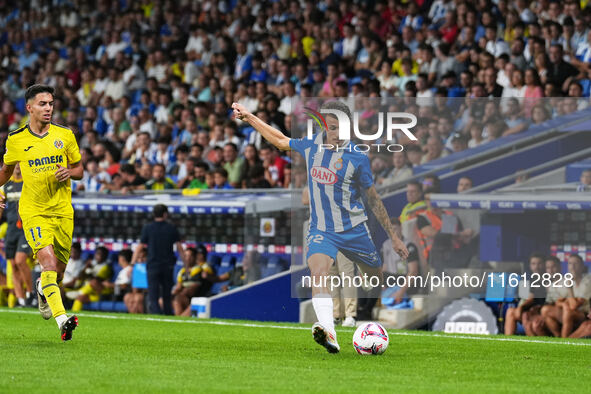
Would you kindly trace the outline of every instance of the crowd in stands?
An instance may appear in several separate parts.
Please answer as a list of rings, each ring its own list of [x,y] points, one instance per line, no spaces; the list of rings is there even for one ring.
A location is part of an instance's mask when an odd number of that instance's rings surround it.
[[[257,0],[203,1],[134,1],[36,0],[28,2],[8,2],[0,11],[0,136],[27,123],[23,91],[34,82],[55,86],[54,122],[71,128],[78,138],[86,171],[85,179],[75,183],[76,190],[129,192],[136,189],[156,190],[182,188],[257,188],[303,186],[303,177],[291,177],[291,157],[266,145],[252,128],[231,117],[230,105],[236,101],[289,136],[303,116],[301,98],[406,98],[406,109],[420,115],[416,131],[420,143],[412,145],[398,135],[397,142],[408,146],[403,154],[371,157],[378,184],[386,184],[406,178],[412,167],[528,128],[551,118],[586,108],[588,101],[591,53],[591,7],[581,1],[484,0],[346,1],[261,1]],[[370,123],[376,114],[367,103],[362,118]],[[460,104],[450,109],[450,97]],[[464,102],[462,97],[482,99]]]

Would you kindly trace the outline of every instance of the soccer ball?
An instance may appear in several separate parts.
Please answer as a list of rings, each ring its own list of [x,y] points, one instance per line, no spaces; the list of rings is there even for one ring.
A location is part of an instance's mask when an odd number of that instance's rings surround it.
[[[387,332],[381,324],[373,322],[363,324],[358,327],[353,336],[353,345],[357,353],[363,355],[382,355],[386,350],[389,343],[389,337]]]

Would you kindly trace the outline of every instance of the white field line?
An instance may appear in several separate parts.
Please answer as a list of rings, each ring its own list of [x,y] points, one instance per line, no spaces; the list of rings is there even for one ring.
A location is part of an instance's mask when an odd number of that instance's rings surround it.
[[[109,315],[97,314],[77,313],[76,315],[81,317],[105,319],[122,320],[150,321],[172,323],[197,324],[203,324],[238,327],[267,328],[294,330],[301,330],[310,331],[309,327],[279,325],[275,324],[265,324],[234,322],[229,321],[209,320],[192,319],[190,320],[165,318],[143,317],[135,315],[125,314]],[[437,337],[444,338],[509,342],[533,343],[577,346],[591,346],[591,342],[553,341],[548,341],[524,338],[511,338],[495,336],[476,336],[445,334],[440,334],[428,332],[423,333],[419,332],[409,332],[390,330],[388,335],[393,336]],[[39,313],[36,311],[0,308],[0,313],[35,314]]]

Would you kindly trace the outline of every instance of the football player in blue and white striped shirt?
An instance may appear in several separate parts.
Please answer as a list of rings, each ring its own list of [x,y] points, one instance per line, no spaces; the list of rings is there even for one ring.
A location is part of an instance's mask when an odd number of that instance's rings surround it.
[[[382,263],[366,223],[367,217],[362,197],[365,192],[369,206],[392,241],[394,250],[404,259],[409,255],[404,243],[396,236],[387,212],[373,184],[369,159],[366,154],[358,152],[352,142],[339,140],[339,123],[336,116],[326,115],[326,131],[315,135],[311,138],[293,139],[286,136],[251,113],[242,105],[234,103],[232,107],[237,118],[247,122],[269,142],[281,150],[295,150],[305,158],[308,172],[308,188],[310,192],[310,225],[306,239],[306,259],[311,272],[313,304],[318,320],[312,328],[314,339],[332,353],[336,353],[340,350],[334,329],[332,301],[325,278],[329,278],[329,270],[334,262],[339,251],[354,262],[363,274],[381,279],[381,267]],[[323,104],[323,109],[340,111],[352,119],[350,111],[347,105],[337,100]]]

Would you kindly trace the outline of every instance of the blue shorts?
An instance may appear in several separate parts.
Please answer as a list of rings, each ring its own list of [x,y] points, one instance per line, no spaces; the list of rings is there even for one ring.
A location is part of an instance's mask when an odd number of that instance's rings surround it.
[[[308,260],[311,255],[318,253],[326,255],[335,260],[338,252],[340,252],[355,263],[362,263],[375,268],[382,267],[382,261],[377,251],[366,223],[364,222],[346,231],[338,233],[321,231],[315,228],[310,228],[306,240],[306,259]]]

